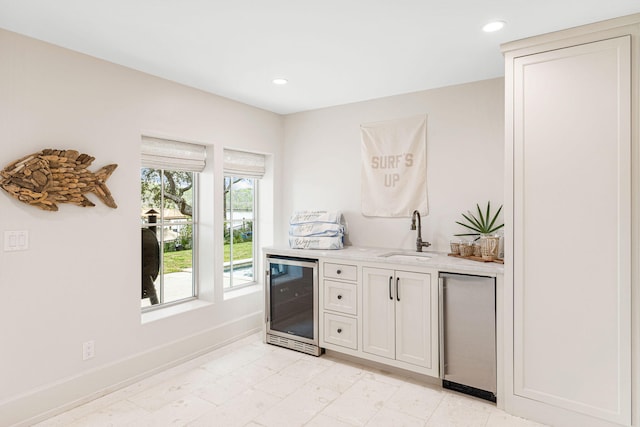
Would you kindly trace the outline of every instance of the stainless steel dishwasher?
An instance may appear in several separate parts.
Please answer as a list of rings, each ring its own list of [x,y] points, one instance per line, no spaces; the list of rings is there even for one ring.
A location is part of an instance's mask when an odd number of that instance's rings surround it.
[[[495,278],[451,273],[441,273],[439,277],[440,326],[440,374],[444,387],[495,402],[496,398],[496,327]]]

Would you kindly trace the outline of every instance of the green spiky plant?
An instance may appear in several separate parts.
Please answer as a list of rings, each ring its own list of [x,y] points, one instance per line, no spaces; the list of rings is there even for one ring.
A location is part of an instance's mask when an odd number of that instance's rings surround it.
[[[476,236],[476,240],[482,235],[493,233],[503,227],[505,224],[495,225],[502,208],[502,204],[500,207],[495,214],[496,215],[491,216],[490,202],[488,201],[486,211],[484,214],[477,203],[477,217],[470,212],[461,215],[469,222],[467,224],[457,221],[456,223],[474,232],[472,233],[465,233],[455,234],[455,236]]]

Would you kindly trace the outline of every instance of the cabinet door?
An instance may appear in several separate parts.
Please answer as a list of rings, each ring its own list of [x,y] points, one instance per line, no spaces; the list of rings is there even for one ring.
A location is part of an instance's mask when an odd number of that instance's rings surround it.
[[[514,59],[513,190],[514,394],[533,400],[619,423],[630,423],[631,372],[630,313],[631,260],[631,108],[631,40],[625,36],[521,57]]]
[[[364,267],[363,272],[363,302],[362,306],[363,320],[363,351],[369,353],[392,359],[395,359],[395,304],[394,271],[390,270]]]
[[[435,366],[434,374],[437,374],[437,358],[432,356],[433,327],[432,310],[433,302],[431,276],[427,274],[411,272],[395,271],[396,301],[396,359],[401,361],[428,368]]]

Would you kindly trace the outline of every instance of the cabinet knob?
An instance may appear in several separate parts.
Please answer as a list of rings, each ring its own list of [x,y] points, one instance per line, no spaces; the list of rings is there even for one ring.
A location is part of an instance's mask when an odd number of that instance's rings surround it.
[[[341,327],[340,329],[339,327],[337,330],[337,333],[341,333],[342,331]]]
[[[342,299],[342,295],[337,295],[337,299],[340,300]]]
[[[336,273],[339,274],[343,273],[342,272],[339,268]]]

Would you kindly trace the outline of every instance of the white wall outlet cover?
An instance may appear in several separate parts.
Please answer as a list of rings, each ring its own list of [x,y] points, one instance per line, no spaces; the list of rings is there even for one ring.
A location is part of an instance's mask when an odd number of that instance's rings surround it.
[[[83,343],[83,360],[87,360],[93,358],[95,355],[95,341],[91,340]]]
[[[4,231],[4,251],[19,251],[28,249],[28,244],[29,240],[28,231],[24,230],[20,231]]]

